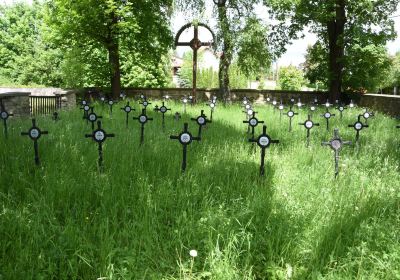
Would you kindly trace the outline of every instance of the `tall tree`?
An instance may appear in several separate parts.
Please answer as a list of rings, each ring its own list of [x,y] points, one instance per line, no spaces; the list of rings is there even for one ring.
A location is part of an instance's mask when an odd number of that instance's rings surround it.
[[[363,34],[362,38],[366,41],[360,46],[364,47],[367,42],[371,42],[376,45],[383,45],[386,41],[395,38],[394,23],[390,17],[396,10],[399,0],[360,0],[356,1],[344,0],[313,0],[315,1],[303,0],[294,1],[288,0],[264,0],[265,5],[270,6],[272,14],[279,22],[272,33],[273,41],[279,43],[278,53],[282,53],[285,49],[284,46],[290,39],[297,38],[308,26],[311,31],[318,35],[320,41],[327,46],[328,52],[328,86],[331,100],[339,99],[342,91],[343,79],[343,72],[345,65],[346,54],[345,52],[346,46],[352,44],[354,34]]]
[[[144,57],[155,56],[166,53],[172,42],[172,37],[169,29],[170,9],[172,5],[172,0],[155,0],[151,1],[143,0],[83,0],[79,1],[69,0],[52,0],[47,2],[48,8],[48,20],[58,32],[59,43],[69,48],[73,47],[82,49],[101,48],[107,51],[111,90],[114,98],[119,96],[121,89],[121,63],[120,59],[121,45],[133,52],[139,52]]]

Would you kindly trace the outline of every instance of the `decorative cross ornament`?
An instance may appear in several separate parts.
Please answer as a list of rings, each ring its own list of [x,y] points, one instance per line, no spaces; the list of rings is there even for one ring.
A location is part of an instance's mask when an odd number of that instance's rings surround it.
[[[344,141],[340,138],[339,131],[340,130],[336,129],[334,131],[334,137],[328,142],[322,142],[322,145],[330,146],[330,148],[334,151],[335,163],[335,178],[338,176],[339,172],[339,154],[344,145],[350,145],[353,143],[350,141]]]
[[[126,127],[128,128],[129,117],[129,113],[131,113],[131,112],[136,110],[130,106],[130,102],[128,101],[125,107],[121,108],[121,110],[123,110],[126,114]]]
[[[253,111],[251,116],[248,120],[244,121],[243,122],[243,123],[247,123],[249,127],[251,127],[252,140],[253,139],[254,139],[255,128],[257,127],[259,123],[264,123],[264,121],[259,121],[256,117],[256,112]]]
[[[36,125],[36,120],[34,119],[32,119],[32,126],[29,130],[28,132],[22,132],[21,135],[24,136],[29,136],[29,138],[33,141],[34,141],[35,162],[36,166],[40,164],[38,146],[38,142],[36,142],[40,139],[41,135],[47,135],[48,133],[48,131],[41,131]]]
[[[260,176],[264,176],[265,172],[265,149],[269,147],[271,144],[275,144],[279,143],[279,140],[272,140],[270,136],[267,134],[266,130],[267,128],[265,124],[263,127],[263,132],[257,139],[253,139],[255,138],[249,139],[249,142],[254,142],[258,144],[258,145],[261,149],[261,159],[260,172]]]
[[[201,139],[200,137],[194,137],[188,130],[188,123],[184,123],[184,130],[177,136],[170,136],[170,139],[177,140],[179,140],[180,143],[183,147],[183,154],[182,167],[182,171],[183,173],[186,169],[187,155],[187,146],[191,144],[193,140],[198,141],[202,140]]]
[[[145,124],[149,121],[153,121],[153,118],[151,118],[147,117],[146,113],[146,109],[142,109],[142,114],[137,117],[133,117],[133,119],[138,120],[141,125],[141,129],[140,144],[142,145],[144,142],[144,128]]]
[[[6,110],[2,109],[0,113],[0,117],[3,121],[4,127],[4,134],[6,139],[8,136],[8,132],[7,121],[10,116],[13,116],[13,114],[8,113]]]
[[[308,115],[308,119],[303,123],[299,123],[299,125],[303,125],[307,130],[307,147],[309,146],[310,138],[310,130],[315,126],[320,126],[320,124],[318,123],[314,123],[311,119],[311,115]]]
[[[82,102],[83,107],[79,108],[82,109],[84,111],[83,118],[84,119],[86,119],[88,123],[88,114],[90,110],[90,107],[88,103],[84,100]],[[83,104],[84,103],[86,104]]]
[[[340,119],[344,118],[343,117],[343,113],[345,109],[346,111],[347,107],[346,107],[342,104],[336,107],[336,108],[340,113]]]
[[[196,118],[191,118],[192,121],[196,121],[199,127],[198,131],[198,135],[199,139],[201,136],[202,128],[204,125],[205,127],[207,123],[211,123],[213,121],[207,119],[206,115],[204,114],[204,110],[201,110],[201,115]]]
[[[158,108],[158,107],[157,105],[155,109],[154,110],[154,111],[159,112],[162,114],[162,126],[164,130],[165,128],[165,113],[167,113],[167,111],[171,111],[171,109],[170,109],[165,106],[165,102],[162,102],[162,106]]]
[[[292,130],[292,118],[296,115],[298,115],[298,113],[295,113],[292,108],[294,106],[292,105],[291,104],[290,109],[287,113],[287,115],[289,118],[289,132],[293,131]]]
[[[322,115],[320,115],[326,119],[326,125],[328,131],[329,129],[329,121],[331,117],[335,116],[335,114],[331,114],[329,111],[328,107],[327,106],[326,112]]]
[[[354,108],[355,106],[355,102],[354,104],[353,100],[351,100],[349,106],[350,108]]]
[[[92,106],[90,109],[90,112],[87,118],[88,118],[89,122],[91,122],[92,126],[92,130],[94,130],[94,125],[98,120],[98,119],[102,118],[102,116],[98,116],[94,113],[94,109]]]
[[[300,98],[298,100],[297,107],[300,109],[303,105]]]
[[[350,127],[351,127],[355,129],[356,131],[356,142],[360,141],[359,140],[360,131],[364,129],[362,128],[366,128],[370,127],[366,124],[364,125],[361,121],[361,119],[362,115],[359,115],[357,120],[354,124],[350,125],[347,126]]]
[[[97,128],[98,129],[94,130],[92,134],[85,134],[85,137],[88,138],[92,138],[98,145],[99,158],[98,163],[101,171],[103,159],[103,151],[102,146],[105,141],[108,137],[115,137],[115,134],[107,134],[106,131],[103,130],[101,126],[101,121],[98,121],[97,124]]]

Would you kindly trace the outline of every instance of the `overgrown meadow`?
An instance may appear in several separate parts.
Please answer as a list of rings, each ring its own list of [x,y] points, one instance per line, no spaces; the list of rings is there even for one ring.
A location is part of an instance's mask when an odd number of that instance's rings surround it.
[[[341,152],[339,177],[334,180],[334,151],[320,143],[332,138],[333,128],[338,127],[343,140],[355,140],[355,130],[346,126],[355,122],[361,108],[347,109],[341,121],[337,110],[330,110],[338,115],[331,120],[331,129],[327,132],[322,108],[312,119],[322,125],[311,130],[311,146],[306,148],[306,129],[297,123],[306,121],[308,110],[303,108],[293,120],[293,131],[288,133],[288,117],[269,106],[256,106],[259,119],[265,121],[270,138],[281,140],[266,150],[266,174],[264,178],[259,177],[260,148],[249,142],[244,113],[239,105],[225,107],[218,105],[211,124],[203,131],[201,142],[193,142],[189,147],[186,173],[181,173],[182,147],[177,140],[170,140],[169,135],[177,135],[182,131],[184,122],[189,122],[189,129],[195,136],[199,126],[189,118],[199,115],[202,108],[209,117],[210,109],[205,105],[189,106],[179,122],[173,119],[173,112],[184,112],[181,104],[167,102],[172,109],[166,116],[166,130],[162,131],[161,114],[153,111],[153,106],[162,102],[153,101],[148,113],[154,120],[145,125],[145,143],[140,147],[140,124],[131,117],[139,115],[139,103],[135,105],[136,112],[130,113],[129,128],[125,127],[124,101],[114,105],[112,120],[107,105],[95,104],[95,112],[102,116],[103,127],[107,133],[116,133],[116,138],[107,138],[104,148],[104,170],[101,174],[97,167],[98,152],[96,142],[83,136],[92,131],[79,109],[60,113],[60,121],[54,122],[50,116],[37,117],[37,127],[50,132],[39,139],[40,167],[34,165],[33,141],[19,134],[31,127],[30,119],[9,118],[9,139],[0,132],[0,279],[273,279],[400,279],[400,129],[396,129],[396,121],[379,113],[367,123],[371,126],[361,132],[359,145],[345,146]],[[190,257],[189,250],[197,250],[198,257]],[[257,136],[262,130],[261,124],[256,131]]]

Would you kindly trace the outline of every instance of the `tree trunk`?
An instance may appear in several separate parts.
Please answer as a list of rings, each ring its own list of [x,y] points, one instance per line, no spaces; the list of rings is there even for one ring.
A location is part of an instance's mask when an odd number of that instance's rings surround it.
[[[341,96],[342,86],[343,71],[344,65],[343,61],[344,57],[344,30],[346,19],[345,4],[345,0],[336,0],[335,18],[329,21],[327,25],[328,30],[329,50],[329,60],[328,65],[329,75],[329,98],[332,103],[336,100],[340,100]]]
[[[119,47],[118,43],[113,42],[115,43],[112,43],[108,46],[109,62],[111,73],[111,86],[112,98],[114,99],[118,99],[121,92],[121,79],[120,62]]]
[[[219,84],[220,92],[222,96],[225,103],[231,103],[232,97],[231,99],[230,83],[229,74],[229,70],[232,60],[232,42],[226,10],[226,6],[218,6],[218,14],[220,26],[220,33],[223,40],[223,50],[222,54],[220,58],[219,71]]]

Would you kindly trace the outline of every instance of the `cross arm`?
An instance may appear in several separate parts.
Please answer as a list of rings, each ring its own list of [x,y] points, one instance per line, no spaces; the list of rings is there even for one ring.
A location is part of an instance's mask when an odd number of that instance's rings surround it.
[[[190,42],[179,42],[175,44],[177,45],[175,46],[191,46]]]
[[[201,137],[192,137],[192,140],[201,141]]]
[[[249,123],[249,121],[243,121],[243,123]]]
[[[368,125],[363,125],[363,127],[368,128],[370,126]]]
[[[106,137],[115,137],[115,134],[113,133],[109,134],[106,134]]]
[[[198,119],[196,118],[191,118],[192,121],[196,121]]]
[[[30,134],[27,132],[21,132],[21,136],[26,136]]]
[[[348,127],[354,127],[354,125],[350,124],[349,123]]]
[[[206,123],[212,123],[212,121],[207,119],[206,118]]]
[[[329,142],[322,142],[321,145],[323,146],[327,146],[332,144]]]
[[[48,131],[41,131],[41,134],[47,135],[48,133]]]
[[[280,141],[278,140],[272,140],[269,142],[276,144],[280,143]]]
[[[179,139],[179,136],[175,136],[171,135],[170,138],[170,139],[177,140]]]
[[[342,144],[347,145],[352,145],[352,141],[342,141]]]
[[[85,138],[92,138],[94,136],[91,134],[85,134]]]
[[[153,118],[147,118],[148,121],[153,121]]]
[[[264,121],[258,121],[258,123],[264,123]]]

